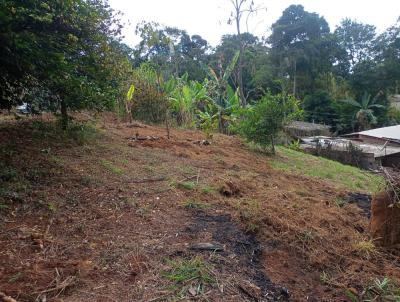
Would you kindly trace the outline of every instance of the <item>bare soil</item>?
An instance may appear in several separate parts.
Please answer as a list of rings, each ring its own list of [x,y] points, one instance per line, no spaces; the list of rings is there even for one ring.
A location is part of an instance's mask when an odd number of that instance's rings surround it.
[[[375,278],[388,277],[398,283],[400,279],[399,250],[377,248],[369,252],[356,247],[357,243],[368,240],[368,218],[354,203],[339,207],[334,202],[350,193],[330,183],[301,175],[274,170],[270,166],[268,156],[249,150],[243,142],[235,137],[215,135],[210,145],[201,144],[204,134],[194,131],[172,129],[170,140],[164,128],[138,124],[134,126],[118,123],[110,114],[98,123],[98,133],[95,138],[83,140],[60,134],[50,122],[8,121],[0,124],[0,167],[2,171],[0,178],[0,291],[18,301],[295,301],[348,301],[346,290],[360,296],[369,282]],[[201,290],[193,292],[196,280],[175,283],[165,277],[164,272],[171,271],[171,263],[197,258],[210,265],[213,282],[202,284]],[[221,244],[223,251],[191,250],[191,245],[201,243]],[[134,140],[137,136],[155,139]]]

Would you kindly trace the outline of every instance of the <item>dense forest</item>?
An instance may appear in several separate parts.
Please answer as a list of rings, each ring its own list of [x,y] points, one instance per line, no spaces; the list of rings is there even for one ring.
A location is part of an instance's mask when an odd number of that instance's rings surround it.
[[[273,139],[273,130],[260,132],[256,123],[247,122],[264,116],[269,127],[277,129],[290,118],[331,125],[334,133],[341,133],[400,123],[400,111],[390,107],[389,97],[400,92],[400,21],[379,34],[374,25],[364,24],[345,18],[335,30],[331,28],[323,16],[307,11],[300,5],[291,5],[283,11],[281,17],[273,23],[268,37],[260,38],[241,29],[241,18],[248,17],[258,9],[249,1],[236,1],[228,22],[236,26],[237,34],[223,36],[219,45],[213,47],[199,35],[188,33],[184,30],[151,22],[138,23],[135,34],[140,36],[140,43],[133,49],[122,42],[120,13],[114,11],[106,2],[99,0],[41,1],[29,0],[25,1],[5,0],[0,3],[0,78],[1,96],[0,107],[11,109],[15,104],[28,103],[33,111],[52,111],[59,114],[65,128],[68,123],[68,112],[81,109],[102,110],[116,110],[122,117],[128,115],[136,119],[154,123],[171,123],[181,126],[200,128],[209,135],[216,130],[225,133],[245,132],[247,138],[264,134]]]

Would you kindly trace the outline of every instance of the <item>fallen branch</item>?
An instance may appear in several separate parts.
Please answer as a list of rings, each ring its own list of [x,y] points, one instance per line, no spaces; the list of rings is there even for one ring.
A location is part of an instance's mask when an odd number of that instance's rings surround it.
[[[384,176],[386,180],[387,186],[389,187],[389,191],[393,192],[394,196],[394,202],[400,204],[400,195],[399,197],[400,191],[400,179],[396,178],[390,174],[387,170],[388,169],[383,168],[382,170],[384,174]]]

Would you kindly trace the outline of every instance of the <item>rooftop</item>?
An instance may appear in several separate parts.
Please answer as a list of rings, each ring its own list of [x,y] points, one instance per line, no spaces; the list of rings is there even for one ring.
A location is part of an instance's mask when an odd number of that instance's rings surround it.
[[[400,125],[396,125],[397,126],[384,127],[360,132],[357,134],[362,135],[369,136],[378,138],[387,139],[399,140],[400,142]]]
[[[350,143],[356,146],[361,149],[365,153],[374,154],[374,157],[377,158],[389,155],[394,154],[400,153],[400,147],[396,147],[390,146],[383,144],[374,144],[361,142],[340,138],[333,138],[321,136],[317,137],[311,137],[302,139],[303,142],[307,144],[316,146],[316,142],[317,144],[318,140],[322,147],[327,147],[329,144],[333,150],[343,151],[347,150]]]

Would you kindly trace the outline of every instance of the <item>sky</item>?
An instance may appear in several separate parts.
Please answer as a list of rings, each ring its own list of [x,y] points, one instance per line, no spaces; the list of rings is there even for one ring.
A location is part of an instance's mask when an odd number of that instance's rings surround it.
[[[186,30],[189,35],[199,34],[213,46],[218,45],[222,35],[235,33],[235,26],[226,24],[231,12],[231,5],[230,0],[109,0],[110,7],[123,13],[122,19],[125,24],[123,33],[125,43],[133,47],[141,41],[135,34],[136,24],[142,21],[154,21],[164,25],[175,27]],[[329,23],[331,30],[335,29],[342,19],[348,17],[363,23],[371,24],[377,27],[378,32],[382,32],[388,27],[394,24],[400,16],[400,0],[281,0],[254,0],[255,4],[267,8],[251,18],[247,28],[249,32],[260,37],[269,35],[271,26],[281,15],[283,10],[292,4],[302,4],[308,12],[315,12],[324,17]],[[242,27],[246,31],[246,25],[243,21]]]

